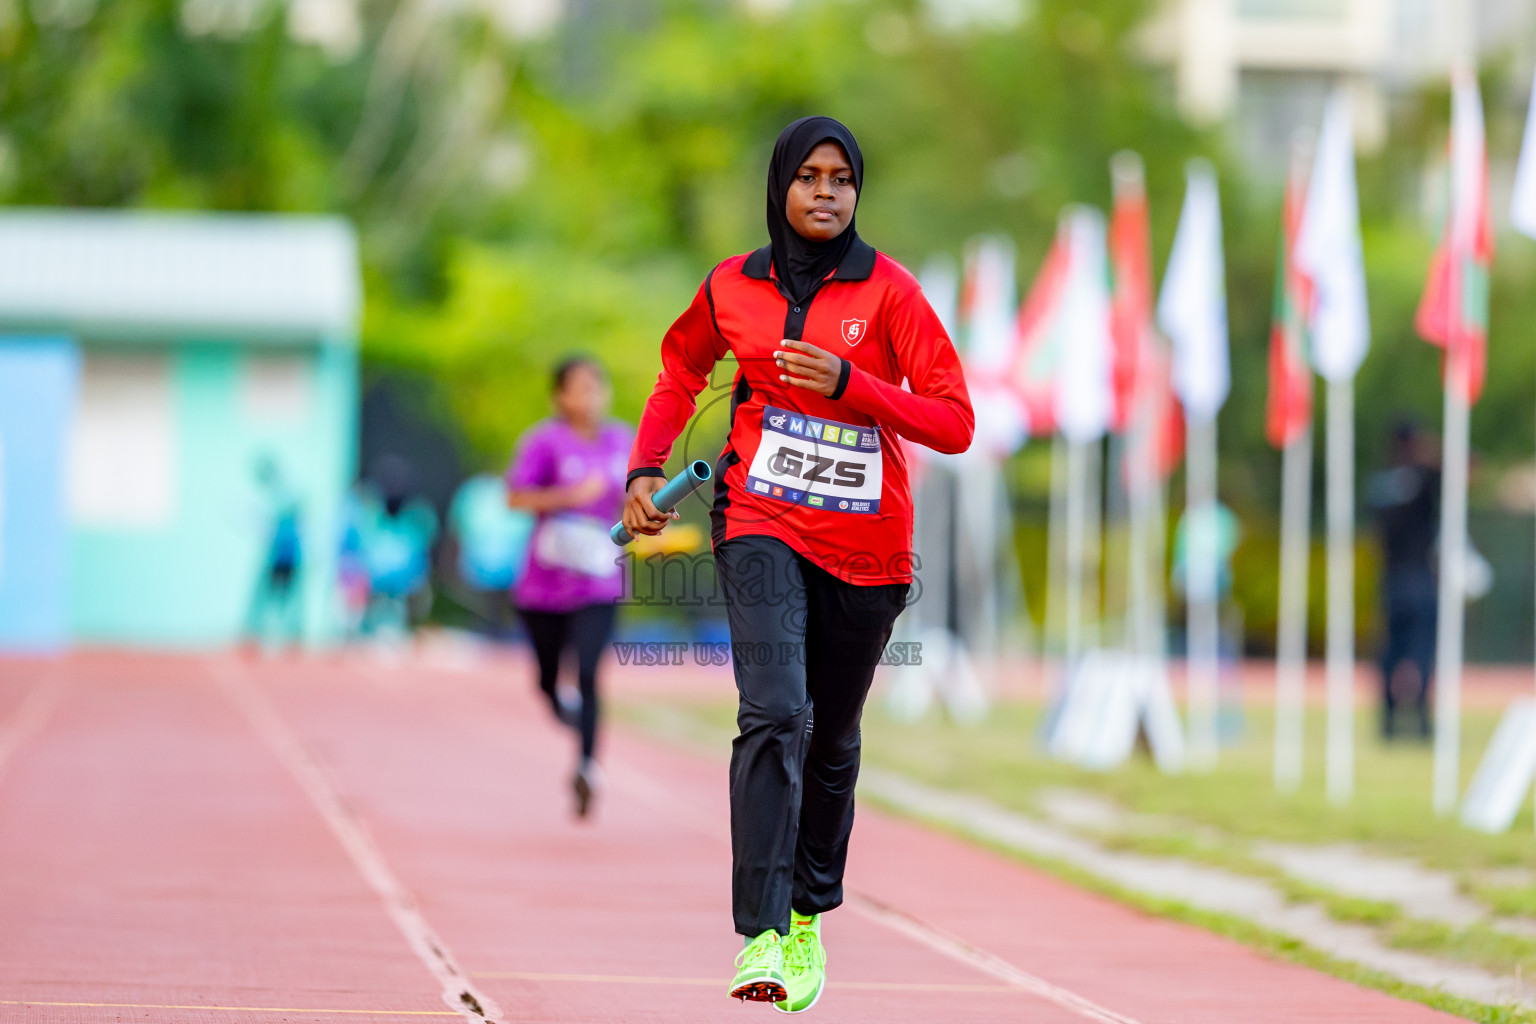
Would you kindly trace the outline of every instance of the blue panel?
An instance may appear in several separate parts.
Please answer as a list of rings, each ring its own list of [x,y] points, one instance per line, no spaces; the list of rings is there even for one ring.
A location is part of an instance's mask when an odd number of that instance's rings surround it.
[[[68,338],[35,338],[0,335],[0,651],[55,651],[67,642],[66,580],[68,551],[64,496],[64,471],[67,437],[77,397],[80,367],[76,346]]]

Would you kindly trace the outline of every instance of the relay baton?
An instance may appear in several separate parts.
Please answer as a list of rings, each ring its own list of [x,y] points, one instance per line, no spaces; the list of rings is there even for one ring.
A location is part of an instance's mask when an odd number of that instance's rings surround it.
[[[702,460],[695,460],[687,466],[685,470],[670,480],[651,497],[658,510],[665,514],[673,511],[685,498],[699,487],[710,480],[712,473],[710,465]],[[610,536],[614,544],[622,546],[634,539],[621,521],[612,526]]]

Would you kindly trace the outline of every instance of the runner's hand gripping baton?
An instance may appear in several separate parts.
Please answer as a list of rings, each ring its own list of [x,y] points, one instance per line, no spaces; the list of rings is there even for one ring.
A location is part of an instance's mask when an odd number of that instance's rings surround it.
[[[652,495],[652,500],[657,509],[665,514],[672,512],[689,494],[711,479],[712,471],[708,463],[702,460],[695,460],[682,472],[670,480]],[[634,539],[621,521],[611,528],[610,536],[614,544],[622,546]]]

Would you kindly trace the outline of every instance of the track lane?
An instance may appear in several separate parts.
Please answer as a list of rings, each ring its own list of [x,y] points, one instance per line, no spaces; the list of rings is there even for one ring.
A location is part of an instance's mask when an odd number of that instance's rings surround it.
[[[723,1013],[772,1016],[770,1007],[732,1006],[723,994],[740,941],[729,929],[729,848],[655,799],[655,783],[621,757],[613,760],[599,818],[582,825],[571,818],[565,786],[574,752],[569,736],[546,721],[548,713],[528,696],[523,682],[427,673],[408,686],[363,672],[354,684],[318,677],[263,680],[285,720],[325,761],[430,919],[499,1004],[507,1021],[714,1021]],[[845,912],[828,921],[836,979],[816,1011],[824,1019],[851,1022],[951,1021],[961,1024],[1025,1019],[1042,1024],[1076,1024],[1084,1018],[924,946],[864,915]],[[695,761],[677,787],[710,820],[725,823],[724,776],[718,765]],[[674,980],[651,983],[626,981],[634,977]]]
[[[338,1019],[332,1011],[351,1010],[387,1022],[400,1011],[443,1011],[433,986],[303,797],[193,660],[102,655],[72,658],[65,666],[70,691],[46,724],[16,751],[0,787],[0,922],[0,1021],[90,1021],[221,1022]]]
[[[244,673],[373,844],[401,891],[507,1023],[694,1022],[776,1017],[768,1007],[727,1005],[723,987],[739,942],[730,932],[725,756],[700,758],[618,730],[605,737],[609,782],[595,822],[573,822],[566,789],[574,745],[533,698],[530,677],[518,663],[452,672],[411,663],[392,672],[328,658],[246,664],[117,654],[77,656],[61,664],[59,698],[0,773],[0,1021],[452,1020],[439,988],[300,779],[214,681],[231,665]],[[861,808],[850,864],[850,902],[826,922],[833,982],[813,1018],[847,1024],[912,1021],[1136,1024],[1321,1021],[1427,1024],[1456,1019],[1258,954],[1195,928],[1146,916],[1009,860],[890,816]],[[0,675],[0,736],[42,678]]]

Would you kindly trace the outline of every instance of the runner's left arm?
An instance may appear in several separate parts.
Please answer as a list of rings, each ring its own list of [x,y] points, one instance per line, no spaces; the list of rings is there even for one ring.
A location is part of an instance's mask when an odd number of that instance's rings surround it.
[[[959,357],[938,318],[920,292],[915,289],[894,300],[881,322],[894,352],[899,371],[909,382],[911,392],[844,361],[850,377],[838,399],[895,431],[904,438],[943,453],[961,453],[969,447],[974,431],[974,417]]]

